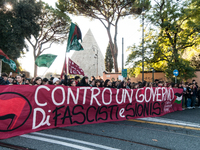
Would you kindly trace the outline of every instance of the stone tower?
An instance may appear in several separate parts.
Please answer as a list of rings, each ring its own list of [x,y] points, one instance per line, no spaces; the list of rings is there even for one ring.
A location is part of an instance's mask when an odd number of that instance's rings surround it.
[[[100,49],[90,29],[89,29],[85,36],[84,37],[82,43],[81,43],[84,49],[85,50],[79,51],[74,51],[74,52],[71,58],[72,60],[73,61],[82,68],[86,76],[90,77],[89,78],[89,80],[91,76],[95,76],[95,77],[99,76],[103,76],[103,71],[105,71],[104,58]]]

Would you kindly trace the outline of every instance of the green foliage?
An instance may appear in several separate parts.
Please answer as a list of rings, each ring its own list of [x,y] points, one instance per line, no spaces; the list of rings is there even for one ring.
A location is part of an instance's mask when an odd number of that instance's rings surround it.
[[[105,68],[107,72],[112,72],[113,67],[114,69],[113,64],[113,60],[110,47],[110,44],[108,44],[106,52],[104,61],[105,65]]]
[[[164,71],[168,78],[173,78],[172,73],[174,69],[178,69],[180,73],[179,77],[181,80],[190,78],[194,77],[194,68],[191,66],[189,61],[185,60],[181,57],[184,51],[188,48],[200,44],[200,34],[199,36],[200,28],[200,24],[199,20],[200,14],[200,0],[195,1],[189,0],[180,1],[168,0],[159,0],[161,1],[156,1],[156,3],[148,13],[145,17],[146,17],[146,21],[151,25],[147,29],[145,39],[145,62],[149,65],[145,65],[145,69],[148,70],[150,66],[155,68],[155,70]],[[134,63],[133,67],[141,67],[141,60],[137,60],[139,56],[141,59],[141,51],[138,46],[134,46],[128,49],[132,50],[128,58],[127,64]]]
[[[167,77],[173,81],[174,81],[174,79],[173,70],[177,69],[179,72],[179,76],[178,74],[177,79],[181,81],[182,80],[186,80],[191,78],[196,77],[194,73],[195,72],[195,68],[191,67],[190,63],[191,62],[184,59],[179,58],[177,62],[176,63],[170,62],[168,62],[168,65],[164,68],[166,68],[164,72],[165,72]]]
[[[12,59],[16,59],[20,57],[20,54],[24,52],[23,49],[26,48],[25,40],[25,37],[29,36],[32,34],[36,35],[37,34],[38,34],[39,27],[35,22],[35,21],[40,13],[41,4],[38,1],[37,3],[33,0],[24,0],[23,2],[21,1],[17,3],[18,2],[14,1],[9,3],[11,4],[13,9],[9,10],[6,7],[3,2],[2,0],[0,3],[0,49],[1,49]]]

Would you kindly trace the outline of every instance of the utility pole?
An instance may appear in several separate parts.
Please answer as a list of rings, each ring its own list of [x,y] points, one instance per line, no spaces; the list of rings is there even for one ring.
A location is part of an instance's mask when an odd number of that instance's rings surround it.
[[[122,38],[122,71],[124,68],[124,38]]]

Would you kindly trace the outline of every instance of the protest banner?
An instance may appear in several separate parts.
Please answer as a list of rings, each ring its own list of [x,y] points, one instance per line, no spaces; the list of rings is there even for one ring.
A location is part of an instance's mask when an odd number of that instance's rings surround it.
[[[155,88],[149,87],[137,89],[116,89],[108,88],[86,87],[57,86],[51,85],[46,86],[44,85],[37,86],[21,85],[11,86],[0,86],[0,139],[3,139],[28,133],[51,128],[71,126],[87,124],[100,123],[112,121],[118,121],[130,119],[161,116],[172,112],[182,110],[182,106],[181,102],[183,89],[175,89],[163,87],[157,87]]]

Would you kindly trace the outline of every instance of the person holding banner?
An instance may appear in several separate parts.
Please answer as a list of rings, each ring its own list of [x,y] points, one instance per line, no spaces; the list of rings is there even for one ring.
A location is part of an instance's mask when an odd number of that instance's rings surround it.
[[[70,86],[76,87],[74,86],[76,86],[76,82],[73,80],[70,81]]]
[[[53,84],[56,85],[60,85],[60,80],[58,78],[54,78],[53,80]]]
[[[88,77],[86,76],[84,76],[81,81],[80,83],[81,84],[76,86],[90,86],[88,83]]]
[[[5,82],[5,86],[6,85],[12,84],[8,81],[8,74],[6,73],[2,73],[2,78],[3,78]]]
[[[16,76],[17,84],[18,85],[25,85],[25,81],[24,83],[22,76],[18,75]]]
[[[33,85],[42,85],[42,78],[40,77],[36,77],[34,81]]]
[[[75,76],[75,79],[76,85],[80,84],[80,77],[79,76]]]
[[[4,78],[0,77],[0,85],[5,85],[5,81]]]
[[[110,80],[108,78],[106,81],[105,79],[104,86],[104,87],[111,88],[112,86],[112,84]]]
[[[100,84],[101,86],[101,81],[99,80],[95,80],[95,87],[101,87]]]

